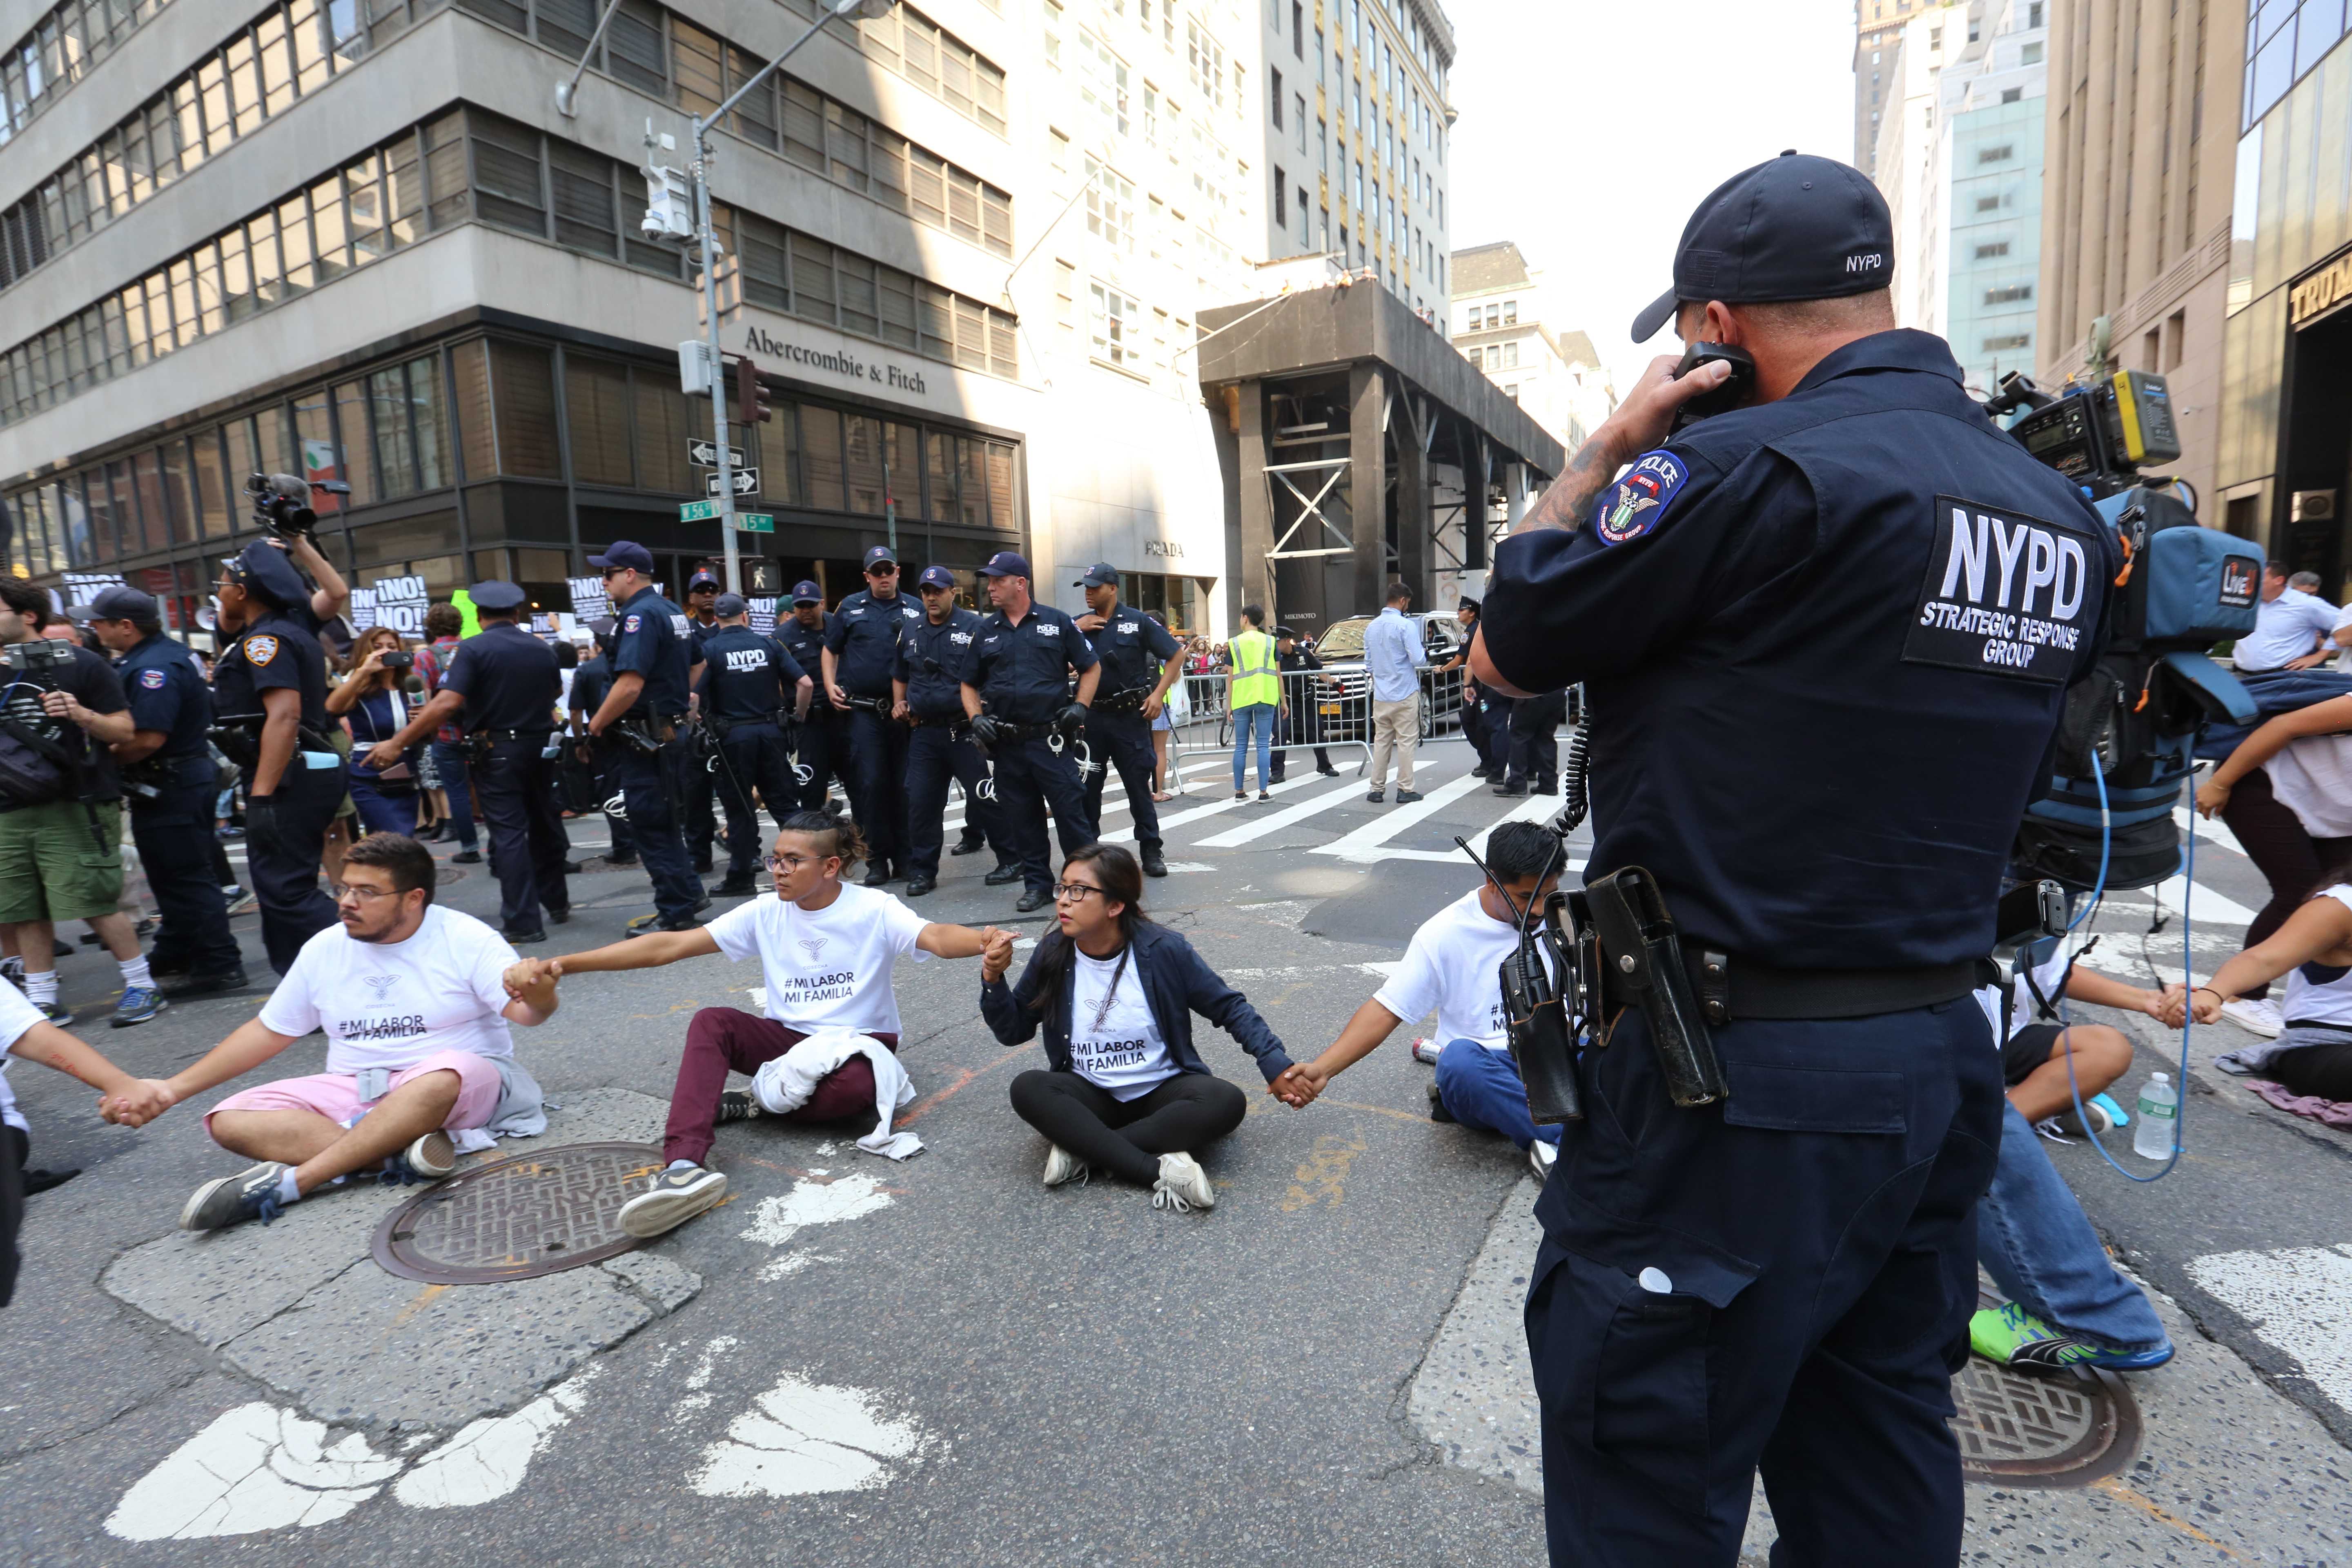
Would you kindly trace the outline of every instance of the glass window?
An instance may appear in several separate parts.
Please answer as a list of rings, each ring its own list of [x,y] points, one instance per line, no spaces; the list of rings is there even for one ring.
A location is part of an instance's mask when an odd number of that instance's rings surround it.
[[[371,374],[367,383],[367,397],[372,405],[373,465],[381,496],[390,498],[410,493],[419,488],[416,482],[411,408],[404,366],[395,365]],[[363,417],[347,409],[343,427],[347,445],[356,446],[361,433],[369,428]],[[417,362],[429,372],[431,362]]]
[[[318,280],[323,283],[349,269],[352,264],[352,236],[348,226],[340,174],[331,175],[313,186],[310,194],[319,270]]]
[[[456,475],[451,462],[446,394],[439,355],[430,354],[410,362],[406,367],[406,384],[417,454],[416,484],[422,489],[438,489],[455,482]]]
[[[194,499],[201,536],[206,539],[225,538],[232,531],[235,486],[225,466],[220,431],[209,429],[199,433],[191,443]]]
[[[276,215],[276,226],[284,268],[282,285],[285,298],[309,289],[317,282],[306,196],[298,195],[280,205]]]
[[[634,407],[637,484],[640,489],[678,494],[696,492],[699,489],[690,471],[684,445],[688,437],[688,400],[681,394],[675,373],[635,367],[631,372]]]
[[[664,12],[649,0],[621,0],[606,26],[606,58],[609,69],[623,83],[666,100],[668,95],[666,47],[663,30]]]
[[[953,523],[957,521],[955,437],[943,432],[930,431],[925,435],[926,473],[929,499],[929,517],[930,521]]]
[[[498,472],[487,346],[481,340],[457,344],[451,351],[455,389],[455,405],[465,481],[473,482],[490,478]]]
[[[350,504],[357,506],[380,499],[383,493],[377,481],[377,468],[369,421],[369,396],[366,382],[355,381],[340,384],[334,390],[335,413],[344,481],[351,486]]]
[[[166,550],[169,541],[169,515],[163,494],[159,452],[152,447],[136,453],[127,466],[131,494],[126,498],[119,521],[125,555]],[[126,466],[117,465],[118,472]]]
[[[806,488],[804,505],[817,510],[836,511],[845,510],[842,417],[836,410],[806,405],[800,406],[800,444],[803,460],[803,471]]]
[[[999,529],[1014,530],[1019,527],[1017,509],[1014,503],[1013,468],[1014,448],[1009,444],[992,441],[985,443],[991,522]]]
[[[967,526],[984,527],[988,525],[986,462],[983,441],[969,437],[959,437],[958,442],[960,468],[958,489],[960,501],[958,521]]]
[[[556,429],[551,359],[544,347],[495,340],[491,346],[499,471],[521,477],[560,479],[562,474]]]
[[[313,484],[345,479],[332,426],[331,395],[327,388],[320,387],[299,394],[293,405],[297,432],[300,446],[300,467],[293,470]],[[342,498],[319,490],[312,497],[312,509],[322,517],[342,510]]]
[[[113,561],[119,553],[117,529],[119,512],[105,468],[93,468],[81,474],[81,489],[84,501],[90,514],[89,538],[91,552],[88,560],[104,562]]]
[[[845,416],[845,472],[848,511],[864,515],[880,515],[883,510],[883,420],[855,413]]]
[[[540,171],[540,137],[535,131],[475,110],[467,117],[472,142],[478,215],[486,221],[542,237],[546,231],[546,212]]]
[[[296,95],[295,62],[289,42],[285,13],[274,10],[264,14],[255,26],[255,38],[267,113],[272,116],[282,114],[294,101]]]
[[[835,296],[832,247],[794,233],[791,237],[794,314],[831,325],[836,321]]]
[[[609,258],[618,255],[618,235],[614,205],[611,160],[563,142],[550,142],[550,176],[557,242]]]
[[[425,193],[419,167],[419,145],[417,134],[411,132],[395,139],[383,149],[383,205],[387,222],[388,248],[414,242],[425,232]]]
[[[174,545],[191,544],[196,537],[196,515],[193,497],[188,442],[175,439],[161,447],[161,489],[168,517],[169,540]]]
[[[634,484],[630,436],[628,372],[622,365],[567,353],[565,363],[566,413],[573,476],[579,482],[626,488]]]

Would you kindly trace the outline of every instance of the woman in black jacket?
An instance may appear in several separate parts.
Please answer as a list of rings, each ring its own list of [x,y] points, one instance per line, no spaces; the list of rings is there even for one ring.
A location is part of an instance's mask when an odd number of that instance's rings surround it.
[[[1018,984],[1007,987],[1004,966],[983,961],[982,1014],[1003,1045],[1025,1044],[1044,1024],[1049,1069],[1024,1071],[1010,1087],[1013,1108],[1052,1142],[1043,1181],[1055,1186],[1097,1165],[1152,1186],[1154,1207],[1210,1208],[1215,1192],[1192,1152],[1238,1127],[1247,1110],[1244,1092],[1211,1073],[1192,1047],[1191,1015],[1195,1011],[1228,1032],[1255,1056],[1269,1084],[1290,1064],[1280,1042],[1244,998],[1218,978],[1181,936],[1148,920],[1141,909],[1142,879],[1137,860],[1123,847],[1096,844],[1068,856],[1055,894],[1058,930],[1042,939]]]

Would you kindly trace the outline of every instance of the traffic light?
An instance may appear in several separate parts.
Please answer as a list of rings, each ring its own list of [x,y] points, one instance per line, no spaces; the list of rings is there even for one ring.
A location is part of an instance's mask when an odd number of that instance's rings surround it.
[[[772,411],[767,400],[767,389],[753,360],[748,356],[739,356],[735,362],[738,420],[745,425],[769,422],[772,416]]]

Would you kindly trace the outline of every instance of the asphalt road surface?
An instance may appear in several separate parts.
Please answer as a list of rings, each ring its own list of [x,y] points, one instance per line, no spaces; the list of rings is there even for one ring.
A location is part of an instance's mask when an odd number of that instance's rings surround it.
[[[0,1385],[0,1539],[22,1563],[251,1562],[555,1561],[570,1553],[623,1562],[1540,1563],[1540,1458],[1512,1411],[1525,1371],[1509,1305],[1532,1188],[1507,1142],[1432,1121],[1408,1027],[1303,1113],[1266,1100],[1248,1057],[1213,1029],[1197,1037],[1209,1065],[1255,1096],[1244,1127],[1203,1157],[1220,1198],[1210,1214],[1155,1212],[1146,1190],[1109,1178],[1048,1192],[1038,1184],[1045,1144],[1010,1114],[1003,1086],[1042,1052],[999,1047],[979,1019],[977,963],[929,961],[896,974],[918,1101],[900,1116],[927,1149],[902,1165],[857,1151],[858,1132],[753,1122],[721,1129],[713,1162],[730,1177],[730,1203],[621,1260],[517,1286],[427,1286],[392,1278],[367,1258],[367,1233],[402,1194],[373,1189],[310,1198],[272,1226],[185,1238],[172,1225],[188,1191],[239,1164],[206,1142],[193,1106],[139,1133],[99,1123],[82,1087],[26,1063],[11,1073],[35,1129],[33,1163],[85,1173],[31,1203]],[[2207,1356],[2197,1376],[2281,1431],[2292,1427],[2339,1477],[2352,1427],[2352,1242],[2344,1135],[2273,1111],[2226,1081],[2189,1096],[2182,1166],[2155,1186],[2130,1184],[2082,1147],[2055,1151],[2093,1216]],[[1173,874],[1149,895],[1304,1059],[1328,1043],[1425,916],[1475,879],[1452,841],[1551,805],[1491,797],[1457,742],[1424,750],[1420,805],[1369,805],[1360,782],[1294,771],[1273,802],[1234,803],[1222,760],[1199,760],[1187,795],[1162,807]],[[663,971],[571,980],[558,1017],[518,1037],[518,1054],[562,1108],[544,1142],[655,1136],[688,1019],[702,1005],[755,1006],[756,969],[711,957]],[[207,1048],[259,1005],[260,992],[184,1003],[134,1031],[106,1028],[114,968],[89,949],[59,966],[80,1033],[133,1070],[162,1075]],[[2221,906],[2258,907],[2262,885],[2241,856],[2200,841],[2192,943],[2201,977],[2236,942]],[[2180,929],[2143,895],[2108,900],[2094,966],[2178,972]],[[573,881],[576,918],[534,955],[602,945],[648,906],[642,872],[593,868]],[[2231,1561],[2192,1504],[2132,1495],[2161,1515],[2145,1553],[2113,1545],[2112,1560]],[[2064,1543],[2000,1492],[1973,1497],[1982,1561],[2021,1561]],[[1014,889],[983,889],[980,856],[947,860],[929,919],[1011,924]],[[478,867],[444,890],[450,905],[495,920],[496,889]],[[2342,1491],[2314,1545],[2263,1561],[2340,1560]],[[2192,1089],[2219,1078],[2203,1063],[2241,1038],[2225,1025],[2192,1042]],[[296,1043],[274,1071],[316,1071],[318,1038]],[[257,978],[266,977],[251,916],[236,921]],[[602,822],[572,825],[581,854],[602,848]],[[1450,1425],[1429,1412],[1442,1392],[1470,1413]],[[1106,837],[1127,822],[1114,786]]]

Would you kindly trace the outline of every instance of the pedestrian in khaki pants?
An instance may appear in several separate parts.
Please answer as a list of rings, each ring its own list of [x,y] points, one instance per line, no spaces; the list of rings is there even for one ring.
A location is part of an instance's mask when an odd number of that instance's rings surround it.
[[[1383,802],[1391,752],[1395,752],[1399,805],[1422,799],[1413,787],[1413,754],[1418,737],[1420,687],[1418,671],[1424,659],[1420,627],[1403,613],[1412,601],[1411,588],[1398,582],[1387,590],[1385,606],[1365,632],[1364,647],[1370,687],[1372,742],[1370,769],[1371,788],[1367,800]]]

